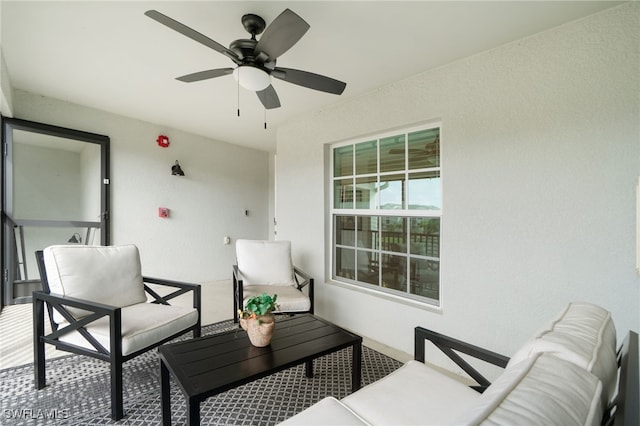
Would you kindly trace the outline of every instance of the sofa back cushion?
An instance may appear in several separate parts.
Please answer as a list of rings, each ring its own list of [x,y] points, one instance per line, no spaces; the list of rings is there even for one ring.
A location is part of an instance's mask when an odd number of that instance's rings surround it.
[[[240,239],[236,241],[236,255],[238,268],[242,276],[244,285],[295,285],[295,281],[293,271],[293,265],[291,255],[291,245],[290,241],[280,241],[250,240]]]
[[[556,357],[550,354],[545,353],[535,355],[507,368],[481,396],[476,405],[455,424],[479,425],[599,425],[603,414],[601,399],[602,385],[597,377],[573,363]]]
[[[571,303],[560,314],[556,319],[522,346],[511,358],[509,365],[517,364],[526,358],[539,353],[547,352],[565,360],[570,361],[592,373],[603,382],[603,402],[607,403],[612,398],[617,383],[616,332],[610,313],[604,309],[596,305],[588,303]]]
[[[44,251],[44,260],[50,292],[119,307],[147,302],[141,271],[140,257],[137,247],[133,245],[115,246],[58,245],[47,247]],[[86,315],[86,311],[75,309],[68,309],[74,317],[79,318]],[[53,317],[56,322],[60,323],[64,319],[58,314]]]

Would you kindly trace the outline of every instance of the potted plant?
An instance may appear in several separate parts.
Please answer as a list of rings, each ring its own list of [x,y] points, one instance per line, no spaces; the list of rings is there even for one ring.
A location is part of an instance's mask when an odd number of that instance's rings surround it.
[[[259,347],[263,347],[269,345],[272,337],[275,325],[275,317],[272,312],[277,309],[277,294],[271,296],[264,292],[262,295],[249,298],[244,309],[238,311],[240,320],[241,327],[247,331],[250,340],[253,345]]]

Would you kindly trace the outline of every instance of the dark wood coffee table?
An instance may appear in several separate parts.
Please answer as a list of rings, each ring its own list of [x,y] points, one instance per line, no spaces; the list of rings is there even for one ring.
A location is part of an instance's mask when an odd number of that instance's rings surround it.
[[[187,403],[189,425],[200,425],[200,403],[209,397],[305,362],[305,373],[308,378],[313,376],[313,359],[352,346],[352,392],[358,390],[361,385],[361,350],[362,338],[328,322],[308,314],[302,314],[277,322],[275,332],[271,344],[263,348],[254,347],[249,341],[246,332],[240,329],[223,333],[165,345],[159,347],[161,378],[161,398],[163,425],[171,425],[169,373],[173,376],[185,396]]]

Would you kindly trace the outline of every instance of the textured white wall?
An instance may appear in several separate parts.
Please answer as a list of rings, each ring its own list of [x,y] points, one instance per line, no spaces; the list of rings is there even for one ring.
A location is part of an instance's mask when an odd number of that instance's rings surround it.
[[[277,154],[278,239],[292,239],[295,262],[318,278],[316,312],[339,324],[408,353],[413,353],[413,326],[421,325],[509,354],[571,300],[595,302],[612,311],[619,333],[639,328],[640,280],[635,270],[635,184],[640,173],[640,149],[639,50],[640,5],[630,3],[410,78],[304,117],[279,128]],[[330,283],[325,270],[328,252],[326,146],[333,142],[430,120],[442,121],[443,206],[442,247],[442,312],[408,305]]]
[[[181,280],[199,282],[231,278],[231,266],[235,260],[234,241],[238,238],[267,238],[269,210],[269,153],[236,146],[154,124],[140,121],[16,90],[13,95],[16,117],[110,136],[111,143],[111,206],[112,244],[134,243],[140,247],[144,274]],[[171,176],[170,172],[175,160],[179,160],[186,177]],[[158,147],[156,139],[161,133],[170,137],[171,145],[166,149]],[[158,218],[157,207],[168,207],[171,211],[171,218],[165,219]],[[223,245],[223,236],[231,236],[232,245]],[[249,216],[244,216],[244,209],[250,210]]]

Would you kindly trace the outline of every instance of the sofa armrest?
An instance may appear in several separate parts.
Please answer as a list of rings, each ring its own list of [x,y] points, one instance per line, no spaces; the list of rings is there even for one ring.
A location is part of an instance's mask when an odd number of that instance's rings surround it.
[[[619,372],[618,391],[613,401],[607,409],[605,413],[605,418],[602,424],[620,426],[630,426],[640,424],[640,386],[638,378],[639,376],[639,348],[638,333],[630,330],[618,351],[618,360]]]
[[[500,367],[505,368],[509,361],[509,357],[499,354],[477,346],[436,332],[422,327],[416,327],[414,330],[414,358],[418,361],[425,363],[425,341],[429,340],[448,357],[467,373],[471,378],[477,382],[479,386],[471,386],[477,391],[482,392],[491,384],[487,379],[455,352],[456,351],[469,355],[475,358],[492,364]]]

